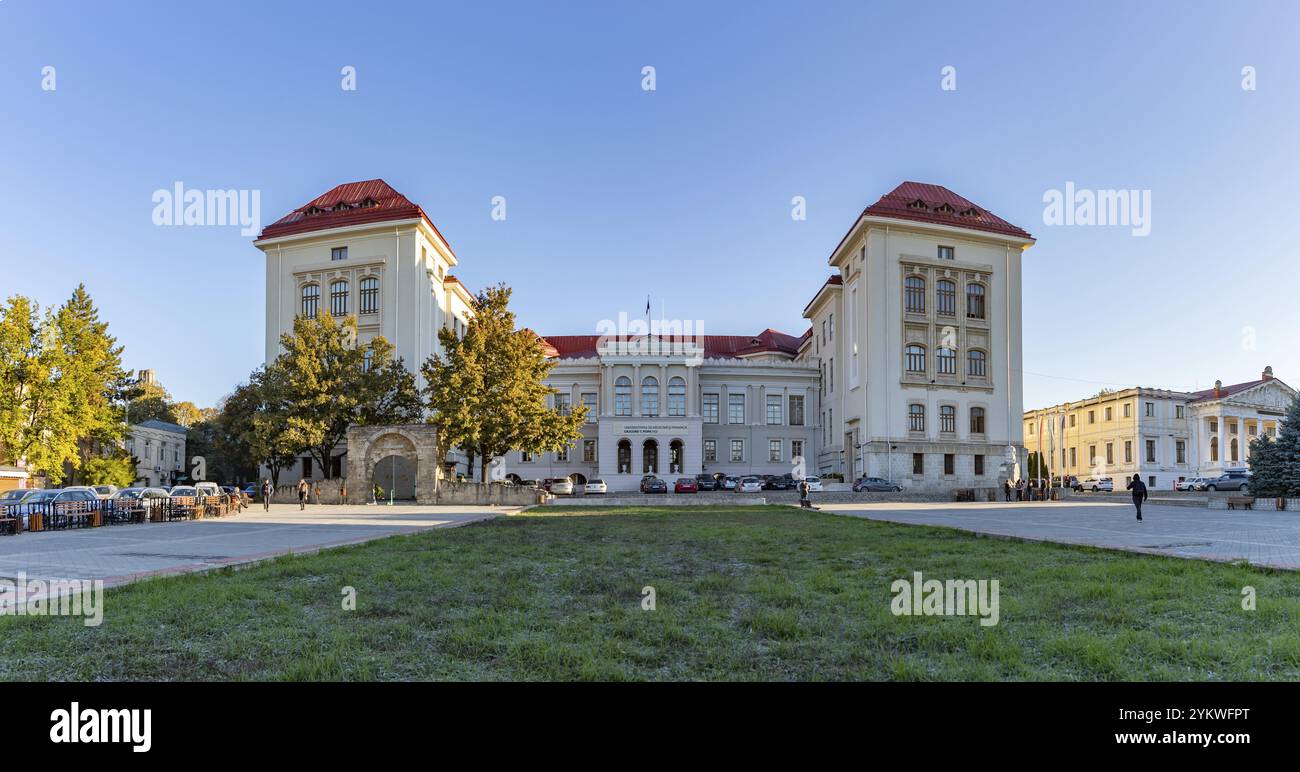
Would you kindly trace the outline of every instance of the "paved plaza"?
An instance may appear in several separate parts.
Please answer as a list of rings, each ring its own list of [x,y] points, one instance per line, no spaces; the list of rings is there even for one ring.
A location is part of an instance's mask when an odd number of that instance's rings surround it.
[[[952,527],[973,532],[1038,541],[1094,546],[1170,556],[1228,562],[1245,561],[1257,565],[1300,570],[1300,512],[1279,511],[1219,510],[1184,506],[1144,505],[1144,522],[1137,522],[1131,502],[1098,502],[1080,503],[1044,502],[1002,503],[938,503],[822,504],[822,511],[891,522]]]
[[[0,578],[15,579],[21,571],[30,579],[102,579],[108,587],[150,576],[178,574],[249,563],[282,555],[307,552],[440,527],[452,527],[497,516],[513,509],[469,506],[344,506],[316,505],[301,513],[296,505],[273,505],[269,514],[258,505],[237,515],[221,518],[163,523],[149,523],[24,534],[0,538]]]

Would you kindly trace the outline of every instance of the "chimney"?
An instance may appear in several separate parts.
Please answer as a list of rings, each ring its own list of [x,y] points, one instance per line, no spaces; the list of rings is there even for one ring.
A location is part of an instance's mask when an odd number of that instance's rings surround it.
[[[1266,366],[1262,374],[1262,380],[1271,380],[1274,378],[1272,366]]]
[[[1222,396],[1222,380],[1216,380],[1214,386],[1214,397],[1217,398]]]

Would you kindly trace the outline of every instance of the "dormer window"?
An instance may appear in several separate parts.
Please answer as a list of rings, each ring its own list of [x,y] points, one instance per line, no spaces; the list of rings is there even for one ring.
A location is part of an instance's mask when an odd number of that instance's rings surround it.
[[[945,203],[937,207],[935,211],[946,214],[953,214],[955,211],[951,205]]]
[[[360,208],[367,208],[377,206],[378,202],[374,199],[370,197],[367,197],[357,205]]]
[[[917,199],[907,205],[909,209],[918,210],[928,210],[928,206],[921,199]]]
[[[964,217],[976,217],[980,216],[981,212],[977,208],[972,206],[964,210],[960,214]]]
[[[314,205],[305,210],[305,214],[309,216],[319,215],[325,211],[321,208]]]
[[[345,202],[339,202],[333,207],[333,211],[337,212],[340,211],[345,211],[351,207]]]

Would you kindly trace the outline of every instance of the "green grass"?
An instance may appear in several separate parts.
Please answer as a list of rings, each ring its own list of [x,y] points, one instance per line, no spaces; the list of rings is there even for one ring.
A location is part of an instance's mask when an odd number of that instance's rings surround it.
[[[92,629],[71,618],[0,617],[0,679],[216,679],[635,679],[1165,680],[1300,679],[1300,586],[1296,574],[1201,562],[978,537],[954,530],[896,525],[781,507],[729,507],[560,508],[274,561],[244,570],[145,581],[107,592],[104,625]],[[1000,580],[1000,623],[983,628],[976,617],[893,616],[891,582],[920,570],[927,578]],[[343,586],[357,588],[357,610],[341,609]],[[1256,587],[1258,610],[1241,609],[1241,590]],[[656,588],[656,611],[642,610],[642,587]]]

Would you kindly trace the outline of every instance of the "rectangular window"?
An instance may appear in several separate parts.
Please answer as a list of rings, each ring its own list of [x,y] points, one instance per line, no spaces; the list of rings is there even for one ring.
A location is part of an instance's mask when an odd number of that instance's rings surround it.
[[[976,283],[967,284],[967,317],[974,319],[986,319],[985,300],[985,290],[984,285]]]
[[[1218,432],[1218,428],[1217,419],[1209,419],[1209,433],[1214,434]]]
[[[597,463],[597,441],[593,439],[583,440],[583,463]]]
[[[520,453],[520,459],[521,463],[532,463],[534,460],[534,454],[530,452],[525,451]]]
[[[728,394],[728,424],[745,424],[745,396],[742,394]]]
[[[1089,466],[1096,466],[1097,461],[1096,446],[1091,444],[1088,448],[1089,462]]]
[[[740,439],[734,439],[730,441],[730,461],[737,463],[744,461],[744,441]]]
[[[1185,442],[1179,439],[1176,443],[1176,463],[1181,464],[1186,464],[1186,451]]]
[[[1145,417],[1155,417],[1155,402],[1145,402]]]
[[[769,461],[773,463],[782,461],[782,441],[779,439],[774,439],[769,441]]]
[[[925,314],[925,279],[918,276],[910,276],[905,279],[905,291],[904,296],[906,313]]]
[[[974,474],[977,476],[984,476],[984,456],[978,454],[973,457],[974,463]]]
[[[1113,443],[1105,443],[1106,464],[1113,466],[1114,462]]]
[[[949,454],[944,454],[944,475],[955,475],[955,454],[947,453]]]
[[[715,424],[719,423],[719,395],[715,393],[706,393],[702,395],[702,414],[704,423]]]
[[[955,260],[955,251],[954,247],[941,245],[937,247],[937,253],[938,259],[949,260]]]
[[[586,422],[590,423],[596,423],[598,414],[598,398],[596,393],[581,393],[582,401],[587,410]]]
[[[1104,421],[1111,421],[1113,417],[1113,407],[1106,407],[1104,410]]]
[[[792,460],[802,458],[803,454],[803,440],[791,440],[791,456]]]
[[[556,451],[555,450],[554,459],[558,462],[568,462],[569,447],[566,446]]]
[[[913,453],[913,458],[912,462],[913,472],[914,475],[924,475],[924,453]]]
[[[1132,454],[1132,441],[1124,441],[1124,449],[1125,463],[1132,463],[1133,459]]]
[[[1095,424],[1095,410],[1088,410],[1088,424]]]
[[[1075,414],[1069,414],[1069,427],[1074,428],[1076,425],[1076,418]]]
[[[780,395],[768,395],[766,398],[766,423],[769,425],[782,425],[782,399]]]
[[[1072,447],[1069,450],[1069,466],[1073,468],[1073,467],[1077,466],[1077,461],[1076,448]]]
[[[1178,420],[1184,418],[1184,405],[1175,405],[1175,416]]]
[[[828,392],[833,393],[834,391],[835,380],[834,363],[834,359],[833,357],[829,359],[828,374]]]
[[[1123,405],[1123,418],[1131,418],[1131,406],[1128,402]]]
[[[348,315],[348,310],[350,290],[350,286],[347,281],[341,280],[332,283],[330,286],[330,299],[331,315],[335,317],[342,317]]]
[[[379,298],[379,283],[378,278],[368,277],[362,279],[359,283],[359,312],[362,314],[373,314],[378,312]]]
[[[340,247],[332,248],[331,253],[331,261],[337,261],[346,260],[348,256],[348,248],[346,247]]]
[[[1146,449],[1146,461],[1149,463],[1156,463],[1156,440],[1149,439],[1145,441]]]
[[[569,415],[571,404],[571,395],[567,393],[557,393],[554,394],[554,406],[557,412],[563,415]]]
[[[833,313],[828,315],[828,323],[829,327],[828,329],[829,333],[828,342],[833,342],[835,333],[834,317]]]
[[[703,442],[703,460],[706,462],[716,462],[717,458],[716,440],[712,439],[705,439]]]
[[[949,434],[955,433],[956,417],[956,407],[949,405],[940,406],[940,431]]]
[[[789,397],[789,421],[791,426],[800,426],[804,425],[804,398],[802,395],[796,396],[793,395]]]

